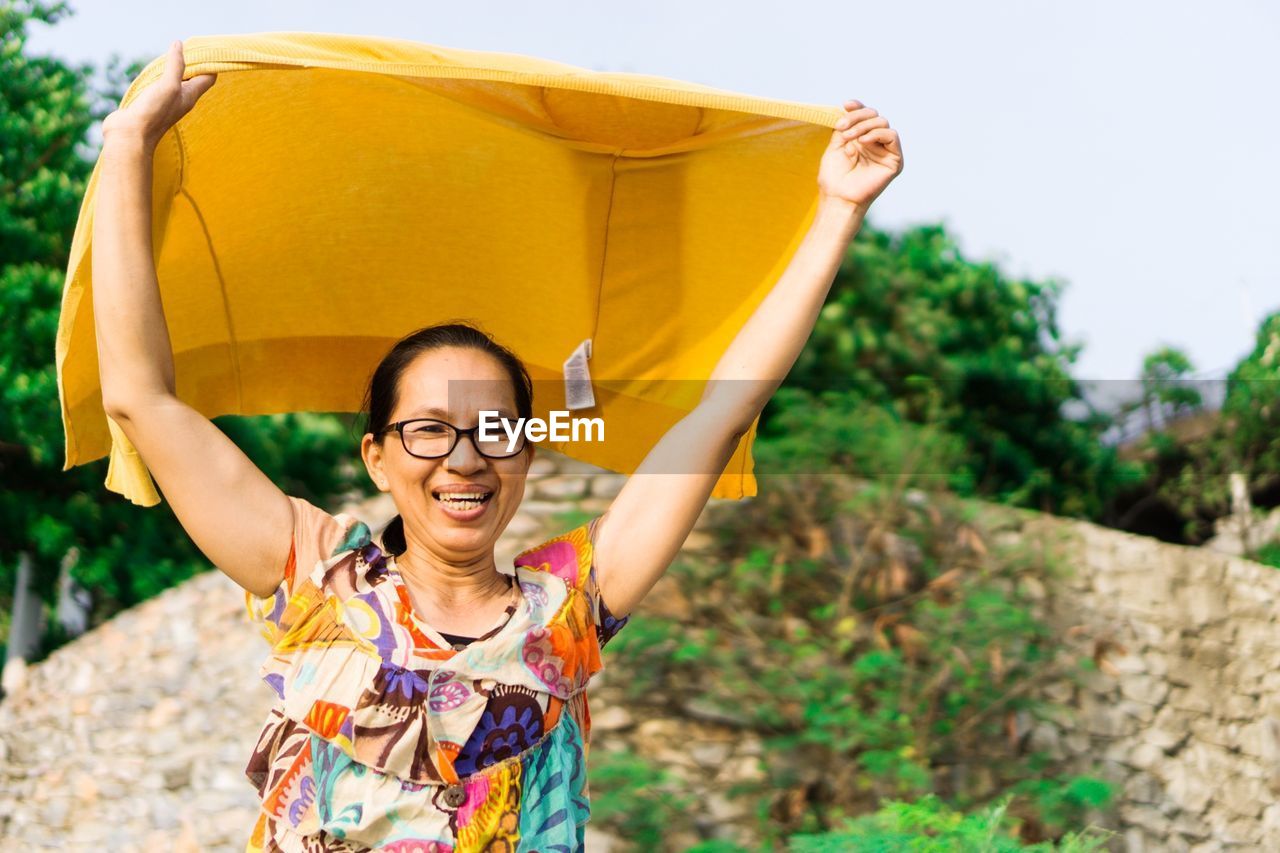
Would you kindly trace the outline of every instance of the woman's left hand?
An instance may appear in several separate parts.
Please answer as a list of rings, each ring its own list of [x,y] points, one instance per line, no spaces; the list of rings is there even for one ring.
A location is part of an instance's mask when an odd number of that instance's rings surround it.
[[[889,122],[874,110],[855,100],[845,101],[846,114],[837,123],[829,145],[820,162],[818,180],[821,196],[845,201],[865,211],[903,168],[903,155],[897,132],[889,128]]]

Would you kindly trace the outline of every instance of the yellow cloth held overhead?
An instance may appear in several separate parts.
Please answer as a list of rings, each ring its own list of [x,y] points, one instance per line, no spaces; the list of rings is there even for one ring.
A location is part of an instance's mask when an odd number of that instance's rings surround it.
[[[158,144],[154,172],[154,253],[175,363],[178,396],[205,415],[357,410],[372,368],[398,338],[420,327],[448,319],[471,318],[525,361],[536,384],[536,416],[560,409],[604,420],[606,441],[549,442],[562,453],[621,472],[632,473],[665,431],[694,407],[719,357],[784,270],[816,213],[818,164],[842,109],[756,98],[660,77],[592,71],[536,58],[447,48],[393,39],[304,33],[195,37],[185,41],[186,77],[217,72],[219,81]],[[145,506],[160,500],[142,459],[102,408],[92,302],[90,243],[100,162],[88,186],[73,240],[56,343],[56,365],[66,443],[66,469],[111,454],[106,486]],[[713,495],[737,498],[757,494],[750,453],[754,423],[721,475]],[[159,77],[164,60],[156,59],[129,86],[124,105]]]

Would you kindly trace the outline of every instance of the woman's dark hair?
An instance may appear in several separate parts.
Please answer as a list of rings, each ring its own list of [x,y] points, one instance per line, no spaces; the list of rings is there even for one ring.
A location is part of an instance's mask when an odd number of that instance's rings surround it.
[[[455,321],[422,328],[400,339],[383,358],[372,374],[361,409],[365,414],[365,432],[377,434],[388,425],[398,402],[400,379],[407,368],[421,354],[435,350],[452,347],[473,349],[488,354],[497,360],[508,373],[514,392],[518,417],[527,419],[533,417],[533,384],[525,366],[513,352],[498,343],[472,321]],[[381,535],[382,549],[398,557],[407,550],[402,517],[398,514],[386,527]]]

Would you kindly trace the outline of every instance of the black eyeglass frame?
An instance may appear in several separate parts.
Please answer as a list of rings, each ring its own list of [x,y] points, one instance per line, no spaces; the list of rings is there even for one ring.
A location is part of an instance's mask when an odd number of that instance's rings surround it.
[[[521,433],[521,447],[513,453],[497,456],[487,454],[481,448],[475,436],[481,430],[479,425],[469,428],[461,428],[442,420],[427,418],[414,418],[392,423],[375,433],[375,438],[393,430],[399,434],[405,452],[416,458],[427,459],[436,459],[445,458],[452,454],[461,438],[465,435],[469,437],[473,447],[480,455],[490,459],[509,459],[520,455],[528,443],[526,437]],[[453,430],[453,440],[446,452],[435,456],[426,456],[414,453],[408,448],[404,433],[404,426],[419,422],[440,424]]]

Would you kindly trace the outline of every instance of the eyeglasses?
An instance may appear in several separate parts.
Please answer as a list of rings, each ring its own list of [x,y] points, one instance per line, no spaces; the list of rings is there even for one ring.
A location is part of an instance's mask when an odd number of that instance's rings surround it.
[[[377,435],[392,431],[399,432],[405,451],[414,457],[430,459],[446,457],[452,453],[461,435],[469,435],[473,445],[480,454],[488,458],[509,458],[522,452],[525,446],[525,436],[523,430],[519,431],[513,444],[502,429],[489,429],[490,438],[481,438],[479,426],[463,429],[443,421],[431,419],[411,419],[391,424],[379,431]]]

